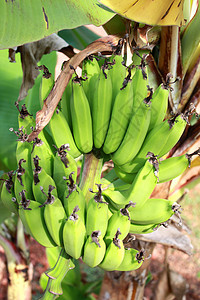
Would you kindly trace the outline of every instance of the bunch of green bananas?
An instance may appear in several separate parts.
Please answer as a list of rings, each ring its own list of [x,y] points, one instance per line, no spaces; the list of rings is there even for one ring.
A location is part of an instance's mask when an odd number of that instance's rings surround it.
[[[193,107],[184,115],[180,115],[170,120],[163,121],[166,113],[168,100],[168,90],[162,84],[153,92],[148,83],[148,73],[145,61],[145,57],[141,57],[141,65],[126,67],[121,56],[113,56],[100,64],[96,58],[92,57],[83,63],[82,77],[74,76],[68,86],[64,97],[61,102],[62,109],[55,112],[49,125],[54,143],[53,149],[45,130],[32,142],[28,142],[27,138],[35,125],[35,121],[23,105],[19,117],[19,127],[18,131],[11,130],[17,135],[18,139],[16,154],[18,165],[17,171],[8,172],[8,178],[4,183],[1,196],[3,202],[13,213],[18,213],[28,233],[42,245],[46,247],[52,247],[59,246],[63,247],[67,254],[76,259],[82,257],[83,261],[91,267],[98,266],[106,270],[130,271],[138,268],[142,265],[141,252],[135,249],[125,249],[123,241],[129,233],[140,234],[152,232],[179,210],[179,205],[165,199],[154,199],[150,197],[156,185],[173,179],[181,174],[190,164],[192,156],[200,154],[199,149],[193,153],[158,161],[178,142],[188,122],[187,117],[192,113]],[[78,167],[75,158],[86,153],[91,153],[99,158],[103,157],[104,161],[112,159],[116,167],[97,183],[95,192],[92,182],[89,189],[91,197],[87,198],[77,180]],[[42,94],[54,83],[44,81]]]

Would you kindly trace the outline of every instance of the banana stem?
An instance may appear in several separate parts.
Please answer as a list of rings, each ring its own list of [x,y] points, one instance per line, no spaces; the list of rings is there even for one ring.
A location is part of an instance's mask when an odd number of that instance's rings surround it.
[[[100,184],[100,181],[103,163],[103,158],[99,159],[96,157],[95,157],[93,153],[88,153],[90,154],[85,154],[84,160],[84,164],[82,174],[80,185],[80,187],[82,190],[85,197],[87,203],[93,196],[93,194],[88,190],[91,189],[95,191],[97,189],[95,184]]]
[[[58,296],[63,294],[63,291],[61,285],[62,281],[67,273],[68,272],[75,267],[75,266],[72,261],[70,256],[65,252],[64,248],[62,248],[59,255],[56,263],[54,267],[48,271],[47,270],[46,274],[49,278],[47,286],[43,295],[40,299],[45,300],[52,300],[57,298]]]

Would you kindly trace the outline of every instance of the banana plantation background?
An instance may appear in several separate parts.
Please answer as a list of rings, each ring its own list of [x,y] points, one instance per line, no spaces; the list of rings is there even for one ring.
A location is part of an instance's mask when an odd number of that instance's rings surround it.
[[[24,227],[18,215],[15,211],[14,202],[10,206],[5,204],[4,199],[1,193],[0,208],[0,299],[55,299],[58,295],[58,299],[144,299],[199,299],[200,275],[200,217],[200,159],[199,155],[200,143],[200,32],[200,12],[198,0],[170,1],[154,0],[125,1],[71,0],[44,1],[38,0],[7,0],[0,3],[1,18],[0,30],[0,159],[1,191],[9,177],[9,171],[19,172],[20,167],[16,158],[17,140],[21,138],[20,133],[14,134],[19,128],[18,119],[19,111],[25,106],[36,121],[34,130],[28,135],[32,141],[44,129],[48,142],[52,141],[51,132],[54,119],[56,110],[67,111],[67,105],[62,107],[63,99],[68,99],[70,82],[75,69],[84,87],[85,79],[80,69],[86,70],[84,59],[95,54],[99,65],[106,75],[107,69],[115,68],[112,55],[121,54],[125,62],[126,72],[124,77],[123,88],[133,79],[131,65],[143,71],[143,76],[148,69],[148,92],[144,97],[148,103],[156,89],[163,83],[169,92],[165,114],[165,120],[170,119],[181,113],[187,114],[188,122],[183,133],[175,146],[169,149],[163,158],[182,156],[187,153],[195,153],[191,160],[190,168],[186,168],[177,176],[157,185],[149,198],[162,198],[176,202],[181,205],[180,215],[172,215],[169,222],[152,233],[129,234],[123,242],[127,247],[137,249],[142,256],[142,267],[131,271],[105,271],[99,267],[91,268],[84,263],[82,259],[70,261],[67,256],[68,266],[67,272],[59,274],[62,278],[56,288],[60,292],[56,295],[48,291],[48,277],[45,273],[50,267],[53,271],[62,247],[45,248],[35,241]],[[95,173],[87,173],[86,163],[94,163],[97,169],[99,163],[87,156],[77,158],[77,179],[82,178],[80,185],[87,199],[88,188],[95,190]],[[114,165],[109,155],[101,163],[100,176],[107,181]],[[99,123],[107,111],[103,109],[103,116],[99,118]],[[54,85],[52,78],[58,78]],[[95,91],[90,87],[90,95]],[[195,109],[195,115],[190,114]],[[93,185],[86,185],[91,181]],[[86,140],[86,135],[81,137]]]

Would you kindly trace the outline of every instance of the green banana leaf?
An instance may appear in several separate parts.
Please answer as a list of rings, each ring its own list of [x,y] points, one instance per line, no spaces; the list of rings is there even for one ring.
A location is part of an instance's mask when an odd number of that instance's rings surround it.
[[[41,0],[5,0],[0,2],[1,19],[0,26],[1,37],[0,40],[0,49],[10,48],[16,46],[41,39],[46,36],[63,29],[71,29],[83,25],[92,24],[99,26],[105,23],[116,14],[107,9],[96,0],[66,0],[58,0],[54,1],[48,0],[43,1]]]
[[[77,28],[69,30],[70,29],[66,29],[58,32],[58,35],[62,38],[69,44],[75,48],[80,49],[78,50],[83,50],[86,46],[94,41],[100,37],[92,31],[84,26],[82,26]]]

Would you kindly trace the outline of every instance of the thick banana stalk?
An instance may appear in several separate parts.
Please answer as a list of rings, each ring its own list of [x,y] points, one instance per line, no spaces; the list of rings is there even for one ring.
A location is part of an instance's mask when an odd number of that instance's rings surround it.
[[[89,104],[83,88],[79,81],[74,80],[72,84],[72,94],[70,106],[71,108],[71,113],[72,121],[73,133],[76,144],[79,150],[83,153],[88,153],[92,150],[93,146],[92,122],[91,114]]]
[[[98,266],[102,261],[104,257],[106,250],[106,246],[100,231],[93,231],[86,241],[84,247],[83,261],[89,266],[93,268],[94,267]]]
[[[143,206],[138,209],[137,207],[130,207],[129,210],[131,221],[135,224],[145,225],[158,224],[166,222],[176,211],[177,213],[180,206],[172,201],[174,200],[158,199],[151,198],[146,201]]]
[[[151,113],[150,105],[146,105],[144,102],[141,102],[140,105],[137,110],[132,116],[125,135],[123,139],[121,144],[117,150],[112,156],[112,160],[118,165],[123,165],[132,160],[133,160],[139,151],[142,145],[147,133],[150,121]]]
[[[19,215],[22,221],[22,222],[26,229],[29,234],[39,243],[45,247],[55,247],[56,245],[51,236],[49,232],[45,223],[44,216],[44,208],[42,207],[43,208],[40,207],[41,203],[34,201],[30,200],[29,204],[28,209],[23,207],[23,206],[19,208]]]
[[[84,224],[82,220],[76,213],[79,209],[77,205],[73,212],[67,220],[64,226],[63,231],[63,239],[65,251],[71,256],[77,259],[82,255],[82,251],[86,236],[86,229]]]
[[[103,151],[107,154],[111,153],[116,151],[122,141],[126,131],[130,118],[132,114],[132,108],[133,102],[132,98],[133,96],[133,92],[131,83],[128,83],[126,87],[124,89],[120,90],[119,91],[116,97],[112,111],[111,118],[108,130],[105,141],[103,147]]]
[[[124,246],[122,240],[118,239],[120,232],[118,229],[117,232],[113,240],[114,241],[111,241],[107,249],[106,250],[105,256],[102,262],[99,266],[101,268],[107,271],[113,271],[117,269],[119,267],[123,260],[125,251]]]
[[[109,72],[108,72],[106,76],[105,76],[103,71],[101,71],[98,78],[97,84],[92,103],[92,116],[93,130],[93,134],[94,146],[97,148],[101,148],[104,142],[109,124],[111,112],[112,102],[112,83]]]

